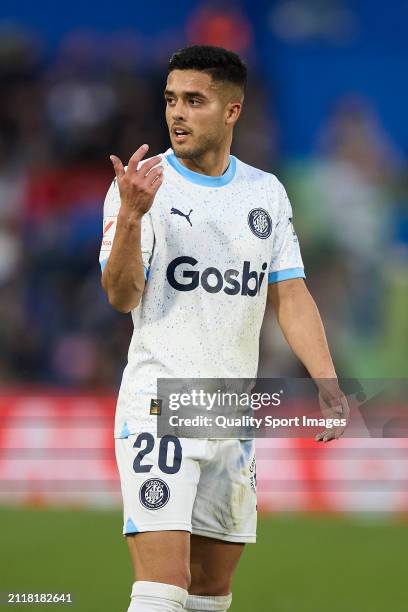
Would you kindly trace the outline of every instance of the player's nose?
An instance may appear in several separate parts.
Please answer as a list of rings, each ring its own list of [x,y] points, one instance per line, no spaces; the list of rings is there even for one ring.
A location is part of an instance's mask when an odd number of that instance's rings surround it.
[[[172,117],[174,121],[180,121],[184,120],[185,116],[185,108],[182,100],[178,100],[175,105],[172,109]]]

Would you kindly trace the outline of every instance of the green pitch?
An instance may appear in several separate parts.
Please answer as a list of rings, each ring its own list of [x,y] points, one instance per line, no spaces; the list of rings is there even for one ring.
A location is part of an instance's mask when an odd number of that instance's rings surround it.
[[[370,517],[362,518],[292,515],[261,518],[258,533],[258,544],[247,547],[234,583],[232,612],[406,612],[408,608],[407,566],[408,554],[408,524]],[[125,542],[121,535],[121,513],[106,511],[28,510],[0,509],[0,592],[72,592],[74,605],[30,604],[13,606],[20,609],[74,610],[78,612],[126,612],[132,578]]]

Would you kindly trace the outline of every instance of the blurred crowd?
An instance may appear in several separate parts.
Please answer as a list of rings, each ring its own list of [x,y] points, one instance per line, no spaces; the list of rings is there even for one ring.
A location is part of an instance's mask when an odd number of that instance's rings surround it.
[[[307,276],[307,283],[321,311],[338,372],[345,377],[396,378],[407,376],[408,318],[408,202],[407,161],[392,143],[382,127],[370,102],[350,92],[339,99],[317,135],[314,154],[302,160],[285,160],[282,177],[291,198]],[[270,345],[269,359],[266,363],[265,375],[269,371],[274,349],[269,343],[269,335],[263,338],[267,349]],[[288,350],[282,349],[288,360],[288,369],[295,375],[297,366]],[[282,361],[278,361],[276,374],[282,367]]]
[[[7,384],[43,384],[82,388],[111,387],[120,381],[132,328],[130,316],[117,314],[108,305],[101,288],[98,256],[101,238],[103,200],[113,175],[108,155],[113,152],[126,161],[139,144],[147,141],[153,154],[168,148],[162,91],[165,77],[165,57],[151,63],[138,61],[138,43],[131,38],[118,41],[109,49],[82,36],[72,36],[52,59],[45,57],[35,38],[14,31],[0,40],[0,309],[0,379]],[[391,143],[369,102],[351,93],[340,98],[328,117],[323,117],[313,154],[299,161],[280,157],[277,119],[261,78],[255,75],[251,80],[242,120],[237,130],[233,152],[244,161],[277,174],[284,183],[292,201],[309,286],[320,307],[341,375],[388,377],[406,375],[408,280],[408,188],[405,157]],[[302,370],[287,348],[268,308],[261,343],[260,375],[302,375]]]

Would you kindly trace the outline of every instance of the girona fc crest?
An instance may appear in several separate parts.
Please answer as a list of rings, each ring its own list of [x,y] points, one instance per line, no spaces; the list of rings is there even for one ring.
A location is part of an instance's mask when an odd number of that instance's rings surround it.
[[[250,228],[254,235],[259,238],[264,239],[268,238],[271,234],[272,230],[272,221],[270,216],[268,212],[261,208],[257,208],[251,210],[248,216],[248,223]]]
[[[149,509],[154,510],[162,508],[169,501],[170,493],[168,485],[160,479],[150,479],[145,481],[141,487],[139,497],[143,506]]]

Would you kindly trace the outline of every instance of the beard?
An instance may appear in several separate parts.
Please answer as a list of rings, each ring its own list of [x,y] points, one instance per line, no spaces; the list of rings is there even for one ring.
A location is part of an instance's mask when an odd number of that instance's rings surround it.
[[[197,142],[188,145],[173,143],[172,141],[172,147],[175,154],[177,158],[189,160],[193,160],[201,157],[208,152],[213,150],[219,148],[220,140],[217,138],[206,135],[197,140]]]

